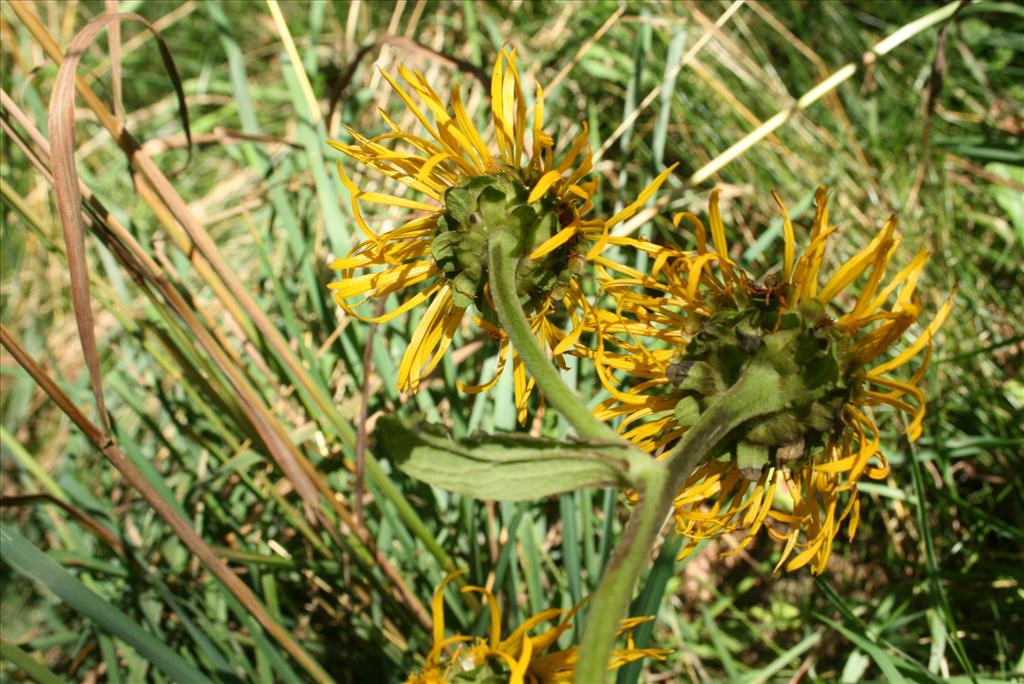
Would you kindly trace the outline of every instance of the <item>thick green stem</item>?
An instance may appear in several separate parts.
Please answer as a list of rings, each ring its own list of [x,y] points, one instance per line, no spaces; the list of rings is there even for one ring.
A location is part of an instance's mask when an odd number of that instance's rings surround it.
[[[697,466],[718,454],[733,430],[748,420],[783,409],[787,402],[779,388],[780,377],[774,369],[764,364],[752,363],[735,384],[705,411],[663,461],[650,463],[651,467],[638,474],[643,484],[640,501],[634,510],[590,605],[584,630],[575,678],[576,684],[595,684],[607,680],[607,667],[614,644],[619,623],[627,609],[637,580],[649,561],[650,553],[672,506],[674,496]]]
[[[581,438],[626,445],[623,439],[610,427],[593,416],[582,400],[565,385],[560,375],[538,343],[520,304],[516,286],[516,271],[519,259],[514,253],[514,244],[512,238],[496,231],[489,239],[488,252],[489,283],[493,305],[515,351],[537,383],[547,402],[569,421]]]

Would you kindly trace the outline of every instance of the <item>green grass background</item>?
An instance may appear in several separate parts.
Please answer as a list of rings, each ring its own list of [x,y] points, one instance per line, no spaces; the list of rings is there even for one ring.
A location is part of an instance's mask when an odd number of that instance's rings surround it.
[[[85,183],[154,257],[336,500],[328,514],[339,535],[310,520],[215,364],[149,285],[135,282],[99,239],[87,238],[102,375],[117,443],[153,485],[240,574],[285,629],[339,682],[400,682],[431,641],[362,540],[333,515],[354,508],[354,431],[366,376],[370,414],[418,412],[459,432],[515,428],[510,376],[485,396],[459,395],[453,380],[477,380],[495,367],[495,346],[467,329],[423,392],[404,398],[394,390],[396,366],[417,316],[378,329],[367,377],[363,352],[370,328],[339,313],[327,292],[328,262],[360,237],[325,138],[347,139],[342,123],[367,133],[383,131],[375,107],[413,124],[374,68],[419,67],[442,96],[458,82],[483,126],[487,92],[478,81],[502,47],[516,47],[530,99],[536,82],[546,86],[547,128],[564,146],[586,121],[600,158],[596,213],[610,216],[670,162],[680,167],[635,230],[655,240],[691,244],[667,219],[676,210],[704,213],[710,188],[724,187],[724,212],[737,257],[753,271],[769,268],[781,255],[781,225],[769,192],[778,188],[799,225],[810,223],[814,188],[824,182],[832,188],[832,221],[843,228],[827,259],[832,268],[864,244],[892,212],[901,218],[903,260],[923,245],[934,252],[919,290],[927,317],[957,284],[956,308],[939,337],[924,384],[930,407],[922,440],[907,446],[892,416],[882,422],[884,445],[894,467],[887,481],[863,485],[863,519],[855,542],[838,541],[827,575],[771,574],[778,550],[767,538],[729,558],[730,538],[707,544],[686,562],[672,562],[678,540],[669,535],[634,604],[634,614],[659,614],[639,640],[674,650],[666,662],[623,669],[618,681],[1005,681],[1024,676],[1024,478],[1022,474],[1024,190],[1024,11],[1017,3],[976,1],[869,65],[860,60],[872,45],[941,4],[900,2],[749,2],[738,8],[681,68],[675,68],[728,8],[726,2],[289,2],[281,5],[303,64],[291,64],[266,4],[213,1],[118,3],[160,25],[184,83],[196,145],[188,160],[172,89],[153,40],[132,24],[123,24],[124,109],[129,129],[150,149],[304,369],[307,390],[232,297],[203,276],[203,258],[136,193],[125,157],[84,107],[77,126],[78,168]],[[1,681],[304,681],[308,676],[194,558],[166,525],[4,351],[0,358],[3,521]],[[491,584],[502,598],[507,629],[543,607],[571,607],[594,588],[626,511],[613,491],[580,492],[529,505],[475,502],[408,480],[380,455],[363,497],[366,530],[374,546],[425,606],[448,567],[468,567],[471,582]],[[0,142],[3,185],[0,308],[3,324],[95,421],[94,405],[74,323],[63,239],[50,185],[14,141],[11,125]],[[0,7],[3,88],[41,131],[56,70],[7,4]],[[860,65],[854,76],[697,186],[686,183],[692,173],[848,62]],[[34,10],[61,45],[105,7],[98,2],[35,3]],[[103,36],[88,49],[78,73],[109,103],[112,91],[107,41]],[[450,625],[482,634],[483,622],[472,606],[452,600]],[[592,371],[582,363],[568,378],[594,404],[603,397]],[[390,187],[348,163],[346,168],[364,190]],[[307,75],[322,115],[312,117],[298,68]],[[377,226],[396,225],[399,213],[368,212]],[[537,426],[555,436],[565,428],[550,414]]]

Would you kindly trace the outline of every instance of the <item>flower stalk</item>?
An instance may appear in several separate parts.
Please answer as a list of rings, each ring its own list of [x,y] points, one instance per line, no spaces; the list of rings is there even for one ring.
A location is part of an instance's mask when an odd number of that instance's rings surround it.
[[[771,365],[756,360],[751,362],[733,386],[717,398],[700,416],[663,461],[651,461],[642,475],[641,497],[614,552],[590,605],[581,643],[581,652],[575,681],[580,684],[606,681],[606,662],[614,645],[615,627],[627,609],[638,579],[649,561],[650,553],[672,507],[674,496],[697,466],[721,453],[735,429],[752,419],[783,410],[791,402],[783,389],[783,379]]]
[[[581,438],[621,444],[629,465],[629,476],[633,485],[643,492],[643,499],[634,512],[596,595],[587,620],[579,665],[590,669],[577,669],[576,682],[604,681],[621,618],[625,613],[633,588],[649,557],[647,550],[653,546],[672,502],[672,482],[666,464],[654,460],[628,444],[608,425],[596,419],[579,397],[568,388],[537,342],[524,313],[516,288],[516,272],[519,260],[514,237],[501,230],[492,234],[488,242],[489,283],[495,310],[513,346],[542,391],[545,399],[571,423]],[[706,451],[695,450],[692,458],[681,459],[695,465]]]
[[[520,256],[515,237],[504,231],[496,231],[490,235],[488,242],[488,280],[495,311],[512,345],[542,391],[546,401],[568,420],[581,438],[628,446],[624,439],[609,426],[596,418],[577,395],[568,388],[538,343],[524,312],[517,289],[517,272]],[[633,448],[626,449],[646,461],[647,457]]]

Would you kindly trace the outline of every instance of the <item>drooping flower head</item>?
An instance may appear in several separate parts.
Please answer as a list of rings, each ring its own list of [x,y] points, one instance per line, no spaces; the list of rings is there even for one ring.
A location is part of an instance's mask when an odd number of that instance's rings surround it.
[[[546,653],[564,632],[571,628],[577,610],[548,609],[528,618],[505,638],[501,638],[502,615],[496,597],[484,587],[466,586],[460,591],[481,594],[490,612],[490,631],[487,640],[460,634],[445,637],[444,594],[446,585],[466,571],[462,570],[449,574],[436,589],[432,603],[433,629],[433,647],[426,657],[422,671],[409,675],[405,684],[571,684],[578,657],[578,646]],[[618,633],[628,635],[626,648],[613,651],[608,667],[609,672],[646,656],[661,660],[671,651],[661,649],[636,649],[629,631],[652,618],[631,618],[622,621]],[[546,623],[555,624],[534,637],[530,634]]]
[[[502,52],[494,64],[490,93],[493,145],[485,141],[454,87],[448,106],[419,72],[402,67],[398,70],[408,89],[386,71],[381,73],[426,134],[405,130],[384,112],[380,113],[390,132],[370,138],[348,128],[353,144],[330,143],[352,159],[400,183],[421,198],[359,190],[339,164],[339,173],[351,196],[353,214],[366,239],[347,256],[334,261],[330,268],[341,272],[340,280],[331,284],[337,303],[349,314],[381,323],[426,303],[427,308],[417,325],[398,369],[398,389],[416,391],[422,378],[433,370],[446,352],[468,309],[478,326],[501,340],[498,375],[508,358],[508,345],[488,292],[487,243],[496,230],[514,234],[518,243],[517,292],[534,334],[560,359],[564,334],[550,315],[563,308],[577,327],[585,301],[576,278],[586,261],[609,243],[608,228],[634,214],[664,181],[670,171],[661,174],[639,197],[608,221],[586,217],[597,187],[586,126],[556,161],[554,139],[543,131],[544,95],[538,85],[531,124],[527,124],[527,108],[514,52]],[[363,218],[361,202],[396,207],[415,213],[409,220],[388,232],[378,233]],[[534,382],[513,352],[514,377],[519,419],[525,420],[528,397]],[[372,298],[385,298],[392,294],[400,296],[400,305],[376,319],[357,312],[358,305]],[[460,386],[464,391],[482,391],[493,385],[496,378],[479,386]]]
[[[928,364],[933,336],[950,311],[952,294],[916,340],[897,353],[891,353],[921,313],[915,289],[929,255],[923,250],[885,282],[886,271],[901,242],[895,217],[889,220],[871,242],[821,284],[820,272],[828,241],[839,229],[829,226],[826,188],[817,189],[817,209],[807,248],[797,257],[795,229],[778,195],[773,195],[783,214],[784,252],[780,271],[756,279],[730,258],[716,190],[709,203],[710,245],[704,224],[694,214],[679,214],[673,222],[688,221],[696,235],[696,253],[679,254],[643,275],[607,278],[602,287],[616,298],[619,311],[593,312],[591,326],[601,334],[594,362],[612,397],[596,410],[601,419],[623,418],[618,430],[643,449],[659,453],[674,442],[755,363],[770,368],[781,378],[777,390],[786,395],[786,408],[741,424],[724,450],[697,467],[673,501],[677,531],[689,539],[684,556],[701,540],[736,531],[743,533],[737,551],[749,545],[762,528],[784,545],[779,566],[791,570],[810,564],[813,573],[823,572],[834,540],[844,523],[852,540],[861,514],[857,486],[861,478],[882,479],[890,472],[872,410],[883,405],[908,414],[907,436],[914,440],[920,435],[926,400],[918,386]],[[924,360],[908,380],[891,377],[924,351]],[[623,373],[643,381],[628,385],[620,377]]]

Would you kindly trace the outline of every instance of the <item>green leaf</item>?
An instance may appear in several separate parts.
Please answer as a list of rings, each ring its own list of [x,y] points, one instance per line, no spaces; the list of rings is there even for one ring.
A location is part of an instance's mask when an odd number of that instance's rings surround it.
[[[95,622],[103,629],[135,648],[139,653],[168,676],[172,681],[201,683],[210,681],[180,656],[103,598],[93,592],[56,562],[34,546],[19,533],[0,523],[0,541],[3,547],[3,561],[22,574],[53,592],[70,607]]]
[[[382,417],[376,431],[381,449],[399,468],[412,477],[450,491],[488,500],[530,500],[587,487],[628,484],[626,462],[617,455],[622,446],[587,442],[561,442],[509,434],[479,436],[453,440],[433,426],[410,426],[398,417]]]

